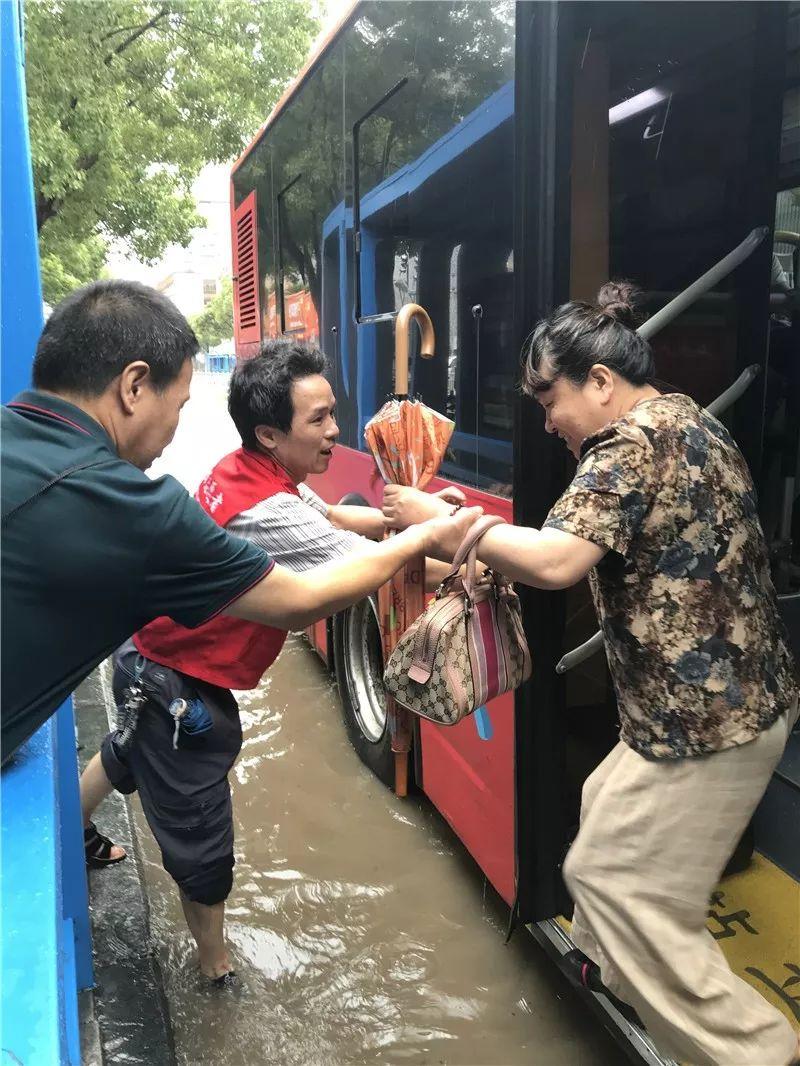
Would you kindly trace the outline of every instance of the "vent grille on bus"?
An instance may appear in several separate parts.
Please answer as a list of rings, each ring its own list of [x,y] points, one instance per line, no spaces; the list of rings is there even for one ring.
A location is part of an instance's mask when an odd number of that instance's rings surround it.
[[[236,210],[234,220],[235,317],[237,346],[260,341],[260,322],[256,211],[256,195],[254,190]]]

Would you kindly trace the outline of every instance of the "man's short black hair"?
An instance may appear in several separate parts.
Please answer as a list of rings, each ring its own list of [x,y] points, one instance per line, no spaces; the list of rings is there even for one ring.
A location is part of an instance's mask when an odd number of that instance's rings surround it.
[[[255,430],[258,425],[265,425],[289,433],[294,413],[291,392],[292,383],[308,376],[326,373],[326,359],[316,346],[281,339],[263,341],[258,354],[252,358],[238,362],[232,374],[229,386],[228,409],[242,440],[244,447],[256,450],[258,446]]]
[[[127,365],[139,359],[149,364],[153,386],[164,388],[178,377],[184,365],[199,349],[195,334],[182,314],[168,298],[154,289],[137,282],[118,280],[93,282],[72,293],[54,308],[39,339],[33,365],[33,386],[53,392],[89,396],[99,396]]]

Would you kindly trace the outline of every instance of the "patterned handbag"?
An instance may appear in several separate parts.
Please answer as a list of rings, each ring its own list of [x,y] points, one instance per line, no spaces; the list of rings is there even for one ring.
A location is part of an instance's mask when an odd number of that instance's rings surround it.
[[[523,631],[519,599],[511,585],[503,576],[488,569],[476,579],[477,544],[487,530],[504,520],[494,516],[484,516],[474,523],[453,559],[453,569],[438,588],[435,598],[403,635],[391,655],[384,673],[385,688],[397,702],[417,714],[441,725],[454,725],[496,696],[519,686],[531,674],[531,659]],[[464,576],[458,572],[466,560]]]

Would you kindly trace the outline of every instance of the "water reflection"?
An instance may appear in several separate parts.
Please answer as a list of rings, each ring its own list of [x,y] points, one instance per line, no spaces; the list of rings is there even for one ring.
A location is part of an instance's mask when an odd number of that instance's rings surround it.
[[[242,698],[245,745],[232,779],[236,820],[236,882],[228,907],[228,934],[243,983],[235,992],[208,989],[196,973],[193,950],[172,884],[160,867],[157,850],[141,819],[154,937],[164,971],[180,1064],[218,1063],[233,1066],[260,1063],[312,1066],[351,1063],[562,1064],[619,1062],[619,1055],[589,1017],[577,1020],[571,996],[523,930],[507,948],[503,943],[504,910],[460,846],[424,799],[397,800],[369,775],[352,752],[340,723],[337,691],[300,637],[294,637],[260,689]]]

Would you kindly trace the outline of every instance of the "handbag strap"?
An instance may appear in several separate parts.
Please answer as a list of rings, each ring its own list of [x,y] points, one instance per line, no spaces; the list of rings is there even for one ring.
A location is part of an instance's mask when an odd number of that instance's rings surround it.
[[[463,539],[453,558],[452,570],[444,579],[442,585],[454,578],[466,560],[467,563],[464,584],[465,591],[470,598],[474,584],[478,542],[489,529],[500,524],[505,524],[505,520],[498,516],[484,515],[477,519]]]
[[[489,529],[499,524],[505,524],[505,519],[495,515],[483,515],[474,522],[462,541],[453,558],[453,569],[456,573],[466,560],[469,553],[476,547],[478,542]]]

